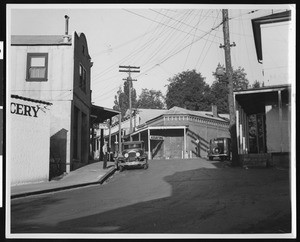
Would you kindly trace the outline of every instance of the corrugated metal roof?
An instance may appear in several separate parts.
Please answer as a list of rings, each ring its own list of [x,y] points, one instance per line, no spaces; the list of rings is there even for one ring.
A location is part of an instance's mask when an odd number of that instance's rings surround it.
[[[64,42],[64,39],[65,35],[12,35],[11,38],[11,45],[71,45],[72,43],[72,36],[70,35],[66,36],[68,37],[68,42]]]

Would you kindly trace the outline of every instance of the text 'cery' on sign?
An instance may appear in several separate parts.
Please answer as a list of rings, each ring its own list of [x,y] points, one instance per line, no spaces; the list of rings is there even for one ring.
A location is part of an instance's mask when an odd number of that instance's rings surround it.
[[[11,110],[10,110],[12,114],[17,114],[27,116],[33,117],[37,117],[38,112],[40,108],[37,106],[33,106],[27,105],[11,102]]]

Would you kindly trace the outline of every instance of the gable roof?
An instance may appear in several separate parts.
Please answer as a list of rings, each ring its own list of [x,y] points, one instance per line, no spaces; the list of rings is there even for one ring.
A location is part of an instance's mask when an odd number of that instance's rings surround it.
[[[64,36],[66,35],[12,35],[11,38],[11,45],[37,45],[71,45],[72,43],[72,36],[70,35]],[[64,42],[64,37],[68,37],[68,42]]]
[[[167,111],[169,110],[163,109],[137,109],[138,111],[139,117],[141,118],[140,122],[143,123],[147,122],[147,121],[163,114]]]
[[[196,111],[185,109],[180,107],[174,106],[174,107],[168,110],[159,110],[161,111],[160,115],[159,112],[157,112],[155,117],[153,114],[150,110],[154,110],[152,109],[144,109],[145,111],[143,112],[149,112],[149,118],[150,116],[151,118],[144,122],[146,123],[147,122],[148,123],[164,115],[191,115],[201,117],[203,118],[216,120],[226,122],[229,120],[229,115],[227,114],[219,114],[218,117],[214,117],[212,113],[213,112],[205,111]],[[152,115],[151,117],[150,115],[151,113]]]
[[[226,114],[222,114],[222,116],[219,114],[218,116],[220,117],[214,117],[212,112],[210,111],[196,111],[185,109],[180,107],[174,106],[174,107],[168,110],[165,114],[171,114],[188,115],[192,115],[201,117],[214,119],[217,120],[224,121],[223,117],[224,118],[227,118],[227,116]]]

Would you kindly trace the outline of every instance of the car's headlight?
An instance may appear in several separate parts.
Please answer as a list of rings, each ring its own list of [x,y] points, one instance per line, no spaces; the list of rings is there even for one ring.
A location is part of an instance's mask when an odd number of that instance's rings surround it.
[[[138,152],[136,152],[136,156],[139,157],[140,155],[140,153]]]
[[[127,153],[125,153],[124,156],[126,158],[128,158],[129,154]]]

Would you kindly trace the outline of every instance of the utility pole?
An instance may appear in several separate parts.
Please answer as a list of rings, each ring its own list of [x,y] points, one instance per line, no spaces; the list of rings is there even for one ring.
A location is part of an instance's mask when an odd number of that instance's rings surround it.
[[[131,73],[139,73],[140,71],[140,67],[130,66],[119,66],[119,68],[123,68],[124,69],[120,69],[119,72],[124,72],[128,73],[128,77],[126,79],[122,79],[128,81],[129,87],[129,103],[130,121],[130,127],[129,132],[131,135],[132,131],[132,102],[131,97],[132,85],[132,81],[138,81],[136,80],[131,78]],[[130,139],[131,141],[131,137],[130,135]]]
[[[232,46],[236,46],[234,42],[231,46],[230,42],[229,33],[229,26],[228,9],[222,9],[223,21],[223,29],[224,41],[224,45],[220,45],[220,48],[224,48],[225,54],[225,60],[226,74],[228,85],[228,91],[229,89],[228,98],[228,102],[230,118],[229,131],[230,131],[231,139],[232,145],[231,143],[232,151],[232,164],[235,166],[239,165],[238,153],[237,146],[236,125],[236,117],[234,104],[233,87],[233,72],[231,62],[231,56],[230,49]]]

